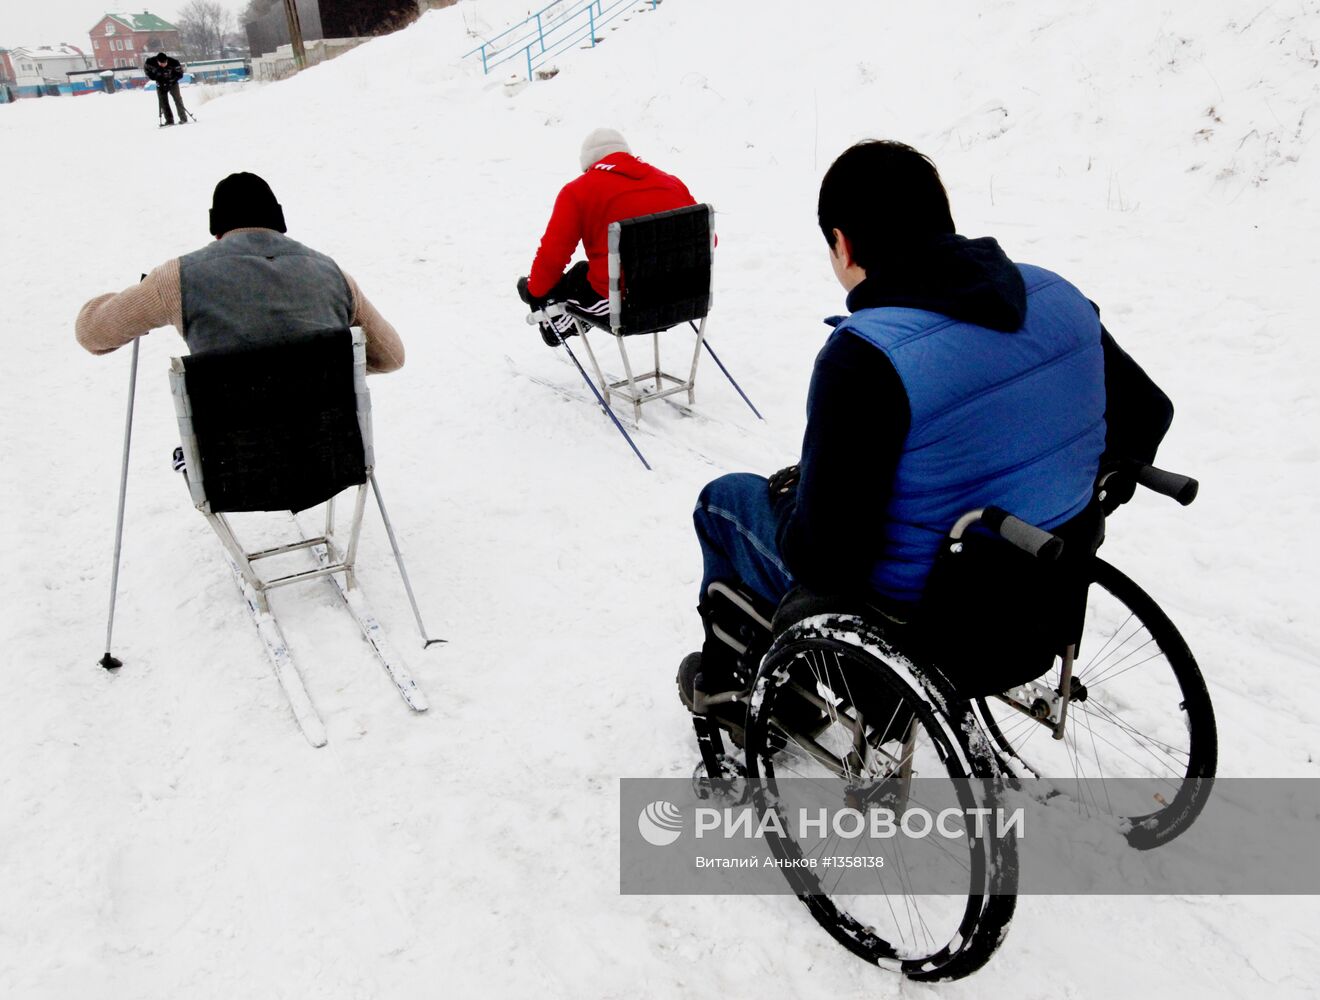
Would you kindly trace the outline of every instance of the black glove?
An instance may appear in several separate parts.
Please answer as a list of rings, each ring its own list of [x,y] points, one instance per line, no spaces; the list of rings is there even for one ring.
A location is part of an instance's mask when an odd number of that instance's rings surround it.
[[[517,291],[520,299],[534,311],[540,310],[547,304],[547,300],[543,297],[533,296],[528,289],[528,278],[525,276],[519,278],[517,284]]]
[[[775,502],[795,495],[800,477],[800,466],[795,464],[775,472],[768,480],[768,489],[771,501]]]

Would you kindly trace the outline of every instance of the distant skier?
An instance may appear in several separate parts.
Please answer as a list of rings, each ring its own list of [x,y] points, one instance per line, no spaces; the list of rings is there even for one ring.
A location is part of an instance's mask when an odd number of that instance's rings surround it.
[[[608,315],[608,227],[613,222],[696,204],[684,182],[634,157],[625,138],[615,129],[599,128],[586,135],[579,152],[582,175],[562,187],[528,276],[518,280],[517,289],[522,301],[535,310],[553,302],[569,301],[596,315]],[[540,332],[547,346],[558,346],[560,342],[555,330],[542,323]],[[580,242],[588,258],[564,272]],[[566,316],[555,323],[560,334],[567,336],[573,327]]]
[[[93,354],[107,354],[158,327],[172,326],[181,333],[191,353],[295,337],[301,333],[361,326],[365,332],[368,371],[380,373],[397,370],[404,364],[404,348],[395,329],[364,296],[356,283],[329,258],[288,238],[282,209],[265,180],[249,172],[229,175],[215,186],[209,230],[216,240],[202,249],[158,266],[142,281],[123,291],[96,296],[82,307],[76,321],[77,342]]]
[[[184,64],[160,51],[143,65],[144,73],[157,84],[157,93],[160,113],[164,120],[164,125],[174,125],[174,118],[169,102],[171,95],[177,110],[180,123],[187,123],[188,115],[182,101],[179,84],[185,72]]]

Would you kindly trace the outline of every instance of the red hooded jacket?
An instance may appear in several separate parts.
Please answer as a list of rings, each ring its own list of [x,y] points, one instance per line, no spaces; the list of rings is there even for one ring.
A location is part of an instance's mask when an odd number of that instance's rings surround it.
[[[561,277],[579,242],[583,244],[589,263],[588,279],[593,289],[603,298],[608,297],[608,225],[613,222],[692,205],[696,202],[682,181],[628,154],[619,152],[608,155],[561,189],[532,266],[527,286],[531,296],[545,296]]]

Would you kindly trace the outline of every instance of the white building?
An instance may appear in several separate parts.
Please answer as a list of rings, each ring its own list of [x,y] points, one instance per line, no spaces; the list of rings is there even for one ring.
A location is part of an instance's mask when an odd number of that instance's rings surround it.
[[[24,47],[8,49],[8,59],[13,71],[18,97],[40,96],[44,93],[51,93],[51,88],[58,88],[59,93],[71,93],[68,72],[92,68],[92,60],[78,47],[62,43],[54,46]]]

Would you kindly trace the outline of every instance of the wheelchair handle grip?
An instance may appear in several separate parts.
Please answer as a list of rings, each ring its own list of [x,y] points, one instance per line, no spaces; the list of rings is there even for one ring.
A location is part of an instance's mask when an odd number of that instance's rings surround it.
[[[986,527],[995,532],[1002,538],[1032,556],[1050,562],[1057,560],[1063,551],[1064,541],[1056,535],[1032,525],[999,508],[991,506],[982,511],[980,520]]]
[[[1199,491],[1199,482],[1191,477],[1169,472],[1149,465],[1144,465],[1136,470],[1135,477],[1136,482],[1156,492],[1176,500],[1182,507],[1192,503]]]

